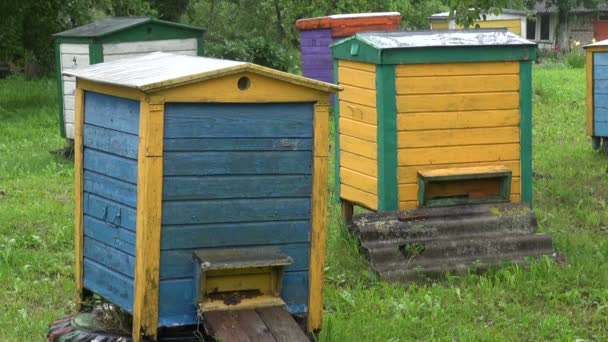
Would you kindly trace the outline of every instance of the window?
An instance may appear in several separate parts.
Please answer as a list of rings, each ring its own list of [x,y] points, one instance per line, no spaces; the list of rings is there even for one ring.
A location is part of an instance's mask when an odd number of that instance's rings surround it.
[[[541,14],[539,18],[540,20],[540,40],[549,40],[550,38],[550,14]]]
[[[536,20],[532,19],[528,19],[527,21],[526,30],[527,30],[526,34],[526,38],[531,40],[535,40],[536,38]]]

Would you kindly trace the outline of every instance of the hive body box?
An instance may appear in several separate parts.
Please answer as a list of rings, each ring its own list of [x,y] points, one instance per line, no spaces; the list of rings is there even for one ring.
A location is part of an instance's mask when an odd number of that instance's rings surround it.
[[[156,53],[145,56],[105,63],[67,72],[77,78],[75,159],[76,177],[76,288],[90,290],[134,314],[133,336],[155,336],[157,327],[197,324],[197,280],[193,253],[231,247],[272,246],[293,260],[282,275],[281,296],[291,313],[308,315],[308,329],[320,328],[322,309],[322,281],[325,235],[328,139],[328,92],[338,90],[333,85],[241,62]],[[235,274],[230,281],[238,284],[240,275]]]
[[[353,203],[376,211],[403,210],[424,206],[425,189],[421,188],[428,179],[440,176],[462,181],[434,190],[438,198],[444,196],[448,200],[473,181],[486,182],[476,175],[491,174],[497,177],[497,196],[511,193],[504,200],[531,203],[531,64],[536,52],[536,45],[506,31],[471,30],[443,32],[411,32],[363,33],[336,43],[332,48],[336,81],[343,87],[335,113],[336,133],[336,189],[348,216]],[[507,185],[499,175],[504,173],[510,171],[511,181]],[[445,172],[452,167],[454,172]]]
[[[379,13],[343,14],[323,17],[301,19],[296,22],[296,27],[300,32],[300,37],[302,60],[303,76],[327,82],[333,82],[333,65],[331,55],[330,44],[338,40],[352,35],[358,32],[368,31],[391,30],[399,30],[401,25],[401,15],[397,12]]]
[[[585,46],[586,54],[586,76],[587,82],[586,86],[587,94],[587,123],[586,130],[588,135],[592,137],[594,149],[598,149],[602,147],[604,151],[608,151],[608,42],[604,40],[596,43]]]
[[[56,65],[58,77],[60,128],[62,136],[70,139],[74,139],[74,104],[75,80],[69,76],[62,76],[62,72],[98,63],[136,56],[147,53],[161,51],[201,57],[203,53],[203,39],[204,29],[184,25],[145,17],[110,17],[102,20],[55,34],[55,47]]]
[[[527,27],[527,13],[524,11],[509,9],[503,9],[500,14],[496,15],[492,13],[487,15],[485,20],[476,21],[472,26],[482,28],[505,28],[509,31],[522,37],[526,37]],[[449,17],[449,12],[443,12],[434,14],[428,18],[430,23],[431,30],[462,29],[462,26],[457,25],[454,19]]]

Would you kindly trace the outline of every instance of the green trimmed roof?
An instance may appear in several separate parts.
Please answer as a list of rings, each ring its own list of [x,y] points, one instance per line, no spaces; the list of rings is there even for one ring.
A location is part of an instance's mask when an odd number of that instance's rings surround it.
[[[133,28],[144,24],[153,23],[166,26],[195,31],[196,32],[205,32],[205,29],[177,23],[160,20],[149,17],[108,17],[101,20],[55,34],[53,36],[60,37],[96,38]]]

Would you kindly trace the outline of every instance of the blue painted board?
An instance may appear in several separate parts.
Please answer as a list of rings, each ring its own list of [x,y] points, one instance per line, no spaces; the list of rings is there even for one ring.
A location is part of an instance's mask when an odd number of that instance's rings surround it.
[[[164,139],[164,151],[168,152],[179,151],[188,151],[192,152],[197,151],[291,151],[312,151],[312,138],[182,138],[180,139]]]
[[[604,66],[608,65],[608,53],[604,52],[594,52],[593,55],[593,60],[594,66],[599,66],[604,65]]]
[[[94,261],[99,264],[130,278],[134,278],[135,262],[135,257],[117,249],[111,245],[106,244],[91,238],[85,236],[84,241],[84,257]]]
[[[161,279],[170,279],[190,277],[193,276],[193,270],[195,266],[195,262],[193,256],[193,252],[199,248],[194,249],[165,250],[161,252],[160,275]],[[307,271],[309,268],[309,262],[310,256],[308,243],[299,243],[297,244],[274,245],[270,246],[287,254],[295,261],[292,264],[286,267],[286,271]],[[244,248],[237,246],[232,246],[235,248]]]
[[[83,154],[83,161],[84,169],[125,181],[135,185],[137,185],[137,160],[127,158],[100,151],[85,147]]]
[[[213,104],[169,103],[165,105],[165,124],[164,137],[168,139],[177,138],[266,138],[279,137],[277,138],[295,137],[308,138],[312,137],[313,103],[267,104]]]
[[[84,117],[84,123],[92,125],[137,135],[139,131],[139,101],[122,98],[109,95],[101,94],[87,91],[85,92]]]
[[[163,165],[165,176],[227,175],[280,174],[311,174],[312,160],[312,154],[308,151],[291,151],[287,152],[165,152]]]
[[[97,219],[106,221],[112,224],[125,228],[134,232],[136,229],[136,210],[116,202],[85,192],[84,195],[84,213]]]
[[[257,198],[261,197],[265,198],[278,197],[307,197],[311,195],[312,182],[311,184],[312,176],[308,175],[259,175],[255,176],[210,176],[206,177],[194,176],[182,176],[164,177],[163,182],[163,200],[213,199],[242,198]]]
[[[608,79],[608,66],[594,66],[594,80],[597,80]]]
[[[136,207],[137,193],[137,189],[136,185],[97,173],[85,169],[84,174],[84,191],[109,199],[134,208]]]
[[[608,95],[604,94],[594,94],[594,108],[608,108]]]
[[[595,123],[594,121],[594,132],[595,136],[608,137],[608,122],[600,122],[596,121]]]
[[[136,238],[133,232],[117,226],[115,226],[110,223],[85,215],[83,225],[84,235],[104,243],[110,245],[119,250],[132,255],[135,255],[135,244]]]
[[[163,203],[163,209],[162,225],[240,222],[251,222],[285,220],[307,220],[310,216],[310,198],[259,198],[257,199],[240,199],[218,200],[186,201],[171,201]]]
[[[192,278],[160,281],[159,298],[159,325],[165,327],[179,325],[193,325],[197,323],[197,316],[195,302],[196,301],[193,280]],[[305,309],[308,302],[308,272],[286,272],[284,276],[284,285],[281,297],[288,303],[289,307],[298,310]],[[306,285],[306,290],[301,287]],[[292,312],[295,313],[304,313],[302,312]]]
[[[195,225],[163,225],[162,229],[161,246],[161,250],[184,248],[189,249],[196,248],[259,245],[270,243],[281,244],[288,243],[309,242],[310,224],[308,220],[298,220],[296,221],[278,221],[268,222],[238,223]]]
[[[129,158],[133,159],[137,159],[138,155],[138,136],[131,134],[108,129],[96,126],[85,124],[84,126],[83,143],[85,147],[89,147],[98,150]]]
[[[594,86],[593,91],[594,89],[594,94],[604,94],[604,96],[608,96],[608,79],[604,80],[596,80],[598,79],[594,80]]]
[[[84,258],[83,275],[83,282],[85,288],[113,303],[117,305],[128,312],[132,312],[133,304],[133,280],[109,269],[87,258]]]

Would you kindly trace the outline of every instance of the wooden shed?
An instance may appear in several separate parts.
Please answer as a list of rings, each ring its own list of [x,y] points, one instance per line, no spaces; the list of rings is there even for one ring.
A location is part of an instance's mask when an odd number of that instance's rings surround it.
[[[157,328],[196,324],[198,313],[284,305],[291,314],[306,316],[309,331],[319,329],[322,317],[322,287],[325,240],[328,146],[328,93],[338,91],[338,86],[242,62],[153,52],[144,56],[64,71],[65,75],[76,77],[75,174],[76,178],[76,281],[78,290],[88,289],[133,314],[133,336],[155,336]]]
[[[296,22],[296,27],[300,32],[300,40],[302,60],[302,72],[304,76],[327,82],[333,82],[333,67],[330,48],[329,45],[338,40],[350,36],[358,32],[368,31],[389,30],[399,30],[401,26],[401,16],[399,12],[379,12],[372,13],[340,14],[313,18],[301,19]]]
[[[598,149],[602,148],[603,152],[608,152],[608,40],[604,40],[585,46],[584,48],[586,52],[586,95],[587,119],[586,132],[592,139],[594,149]]]
[[[525,11],[509,9],[503,9],[500,14],[491,13],[487,14],[485,20],[479,20],[474,23],[473,27],[492,29],[493,28],[506,28],[508,31],[525,38],[527,33],[527,12]],[[449,16],[449,12],[435,13],[429,17],[430,26],[431,30],[460,29],[464,28],[460,25],[457,25],[455,20]]]
[[[347,216],[351,216],[353,203],[372,210],[384,211],[443,205],[506,201],[531,203],[532,194],[531,141],[531,68],[536,52],[535,44],[505,30],[477,30],[363,33],[335,43],[331,52],[335,60],[336,80],[345,89],[340,93],[338,109],[335,113],[336,188]]]
[[[111,61],[158,51],[194,56],[203,56],[203,39],[204,29],[146,17],[109,17],[92,23],[55,34],[55,50],[59,99],[60,132],[62,136],[70,139],[74,139],[74,100],[75,82],[72,76],[62,76],[61,72],[107,61]]]

